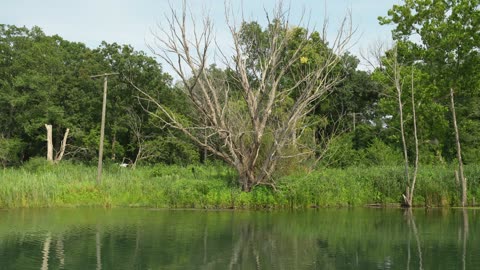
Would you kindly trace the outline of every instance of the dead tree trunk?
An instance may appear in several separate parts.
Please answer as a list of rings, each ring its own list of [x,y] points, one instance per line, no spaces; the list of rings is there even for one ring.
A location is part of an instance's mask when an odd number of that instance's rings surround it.
[[[67,140],[69,132],[69,129],[67,128],[64,135],[59,152],[55,155],[55,159],[53,156],[54,148],[53,146],[52,125],[45,124],[45,126],[47,130],[47,161],[57,164],[61,161],[64,155],[66,147]]]
[[[52,130],[52,125],[45,124],[45,125],[47,132],[47,161],[52,162],[53,162],[53,147]]]
[[[59,163],[62,159],[65,152],[67,140],[69,132],[69,129],[67,128],[64,135],[61,145],[60,150],[57,154],[55,158],[55,163]]]
[[[401,79],[401,73],[400,66],[398,63],[397,46],[394,49],[394,57],[392,66],[393,70],[393,79],[397,96],[397,100],[399,113],[400,123],[400,129],[402,144],[404,160],[404,164],[406,187],[406,194],[403,195],[404,199],[404,205],[410,208],[410,198],[413,197],[413,194],[410,194],[410,185],[409,164],[407,146],[405,134],[405,127],[404,129],[405,124],[403,112],[403,104],[402,97],[403,89]]]
[[[415,100],[414,85],[414,80],[413,82],[414,75],[413,71],[413,67],[412,65],[411,84],[411,102],[412,106],[413,122],[414,137],[415,149],[415,155],[414,170],[412,178],[411,186],[409,191],[407,194],[407,201],[406,203],[409,208],[413,205],[413,199],[415,187],[417,176],[419,160],[419,146],[417,130],[417,124]],[[407,188],[408,190],[408,185]]]
[[[454,129],[455,133],[455,137],[458,163],[459,167],[459,177],[461,182],[462,194],[462,199],[461,204],[464,208],[467,204],[467,186],[466,179],[464,175],[463,163],[462,156],[460,138],[459,132],[457,124],[455,108],[454,96],[454,92],[453,88],[450,88],[451,111],[452,113]]]

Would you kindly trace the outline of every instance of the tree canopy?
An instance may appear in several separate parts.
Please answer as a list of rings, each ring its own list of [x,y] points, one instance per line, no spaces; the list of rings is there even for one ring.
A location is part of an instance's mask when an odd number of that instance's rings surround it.
[[[140,163],[190,164],[199,162],[220,161],[236,168],[241,186],[247,191],[257,185],[275,186],[276,177],[303,168],[393,165],[401,165],[404,155],[412,165],[416,148],[414,142],[417,134],[420,164],[447,164],[457,162],[456,135],[460,134],[463,162],[469,164],[478,163],[480,155],[480,2],[476,0],[417,1],[406,0],[391,8],[386,15],[378,18],[381,24],[393,24],[394,47],[379,54],[379,66],[369,71],[359,69],[359,59],[346,50],[347,37],[328,43],[322,31],[313,31],[300,25],[292,25],[285,13],[277,11],[269,16],[265,26],[256,21],[242,21],[237,24],[227,18],[233,46],[233,55],[210,55],[215,45],[213,27],[208,17],[196,24],[197,35],[188,35],[186,10],[172,12],[168,27],[160,29],[153,57],[128,45],[103,42],[96,48],[89,48],[82,43],[68,41],[57,35],[48,36],[38,27],[29,28],[0,24],[0,163],[4,166],[17,166],[33,157],[46,156],[46,124],[52,124],[54,147],[58,152],[65,130],[70,129],[65,159],[89,163],[97,158],[100,124],[102,84],[90,76],[112,72],[120,74],[109,79],[105,152],[106,158],[115,162]],[[458,132],[454,128],[450,92],[454,94]],[[176,75],[167,74],[160,63],[171,65]],[[399,65],[397,70],[391,69],[394,61]],[[414,107],[416,111],[416,135],[414,125]],[[396,82],[392,78],[396,73],[401,79]],[[405,141],[398,132],[403,128]],[[416,101],[409,102],[414,92]],[[403,106],[400,114],[398,99]],[[398,96],[398,85],[403,89]]]

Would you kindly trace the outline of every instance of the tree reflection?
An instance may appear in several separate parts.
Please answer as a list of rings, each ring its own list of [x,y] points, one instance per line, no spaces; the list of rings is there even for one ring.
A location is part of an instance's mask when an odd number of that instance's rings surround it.
[[[462,210],[463,220],[463,237],[462,260],[462,269],[465,270],[466,268],[466,262],[467,244],[468,234],[469,230],[469,226],[468,221],[469,223],[468,214],[468,213],[466,209],[464,209]]]
[[[51,241],[52,239],[50,231],[49,233],[48,231],[47,235],[46,239],[45,239],[42,252],[43,256],[42,257],[42,261],[41,270],[48,270],[48,263],[50,248]]]
[[[64,218],[55,220],[67,220],[68,224],[59,226],[29,225],[30,231],[8,224],[1,227],[6,218],[0,219],[0,269],[19,269],[33,266],[38,269],[164,269],[351,269],[447,269],[453,265],[455,269],[480,269],[479,261],[466,253],[477,254],[480,250],[479,235],[475,229],[480,227],[473,211],[450,210],[441,212],[433,209],[423,216],[420,211],[413,213],[411,209],[404,212],[397,209],[363,210],[351,210],[333,209],[298,213],[274,212],[190,212],[186,211],[164,212],[149,212],[139,217],[133,217],[135,224],[120,214],[114,223],[112,217],[105,218],[101,215],[91,215],[92,219],[88,224],[78,225],[81,221]],[[41,218],[46,221],[54,218]]]
[[[57,258],[59,261],[59,267],[60,269],[64,269],[65,263],[65,255],[64,248],[63,235],[61,234],[60,233],[56,242],[56,252]]]
[[[405,210],[405,216],[406,216],[409,229],[408,240],[408,248],[407,265],[407,269],[409,269],[410,265],[411,254],[410,247],[411,232],[412,232],[415,239],[419,261],[419,270],[423,270],[423,258],[420,239],[414,216],[411,208],[409,208]]]
[[[97,270],[101,270],[102,269],[101,252],[101,238],[100,229],[98,225],[97,224],[96,237],[96,268]]]

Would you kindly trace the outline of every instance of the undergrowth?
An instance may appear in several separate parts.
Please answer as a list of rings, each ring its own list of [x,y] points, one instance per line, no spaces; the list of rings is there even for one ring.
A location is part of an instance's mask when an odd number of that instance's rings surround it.
[[[229,209],[237,208],[250,209],[293,208],[346,206],[359,206],[369,204],[398,204],[401,200],[401,195],[405,188],[403,168],[399,166],[381,167],[353,167],[342,169],[321,169],[308,173],[294,173],[276,180],[277,184],[276,190],[260,186],[256,187],[249,193],[242,192],[236,182],[236,173],[232,169],[222,165],[184,166],[161,165],[131,169],[112,164],[105,167],[101,185],[96,184],[96,167],[64,162],[58,165],[51,165],[41,160],[35,159],[19,168],[7,168],[0,172],[0,208],[41,207],[137,207],[172,208]],[[424,166],[419,171],[414,200],[416,206],[451,206],[458,205],[460,200],[459,187],[455,180],[453,168],[446,166]],[[469,203],[480,197],[480,169],[477,165],[466,166],[466,176],[468,180]]]

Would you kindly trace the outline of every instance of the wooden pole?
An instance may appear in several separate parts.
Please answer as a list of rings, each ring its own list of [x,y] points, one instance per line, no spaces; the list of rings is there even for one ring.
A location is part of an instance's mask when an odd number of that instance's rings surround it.
[[[102,110],[101,125],[101,129],[99,147],[98,167],[97,172],[97,185],[101,185],[102,171],[103,150],[104,140],[104,135],[106,111],[107,92],[108,82],[108,76],[111,75],[117,75],[120,73],[104,73],[106,74],[91,76],[91,78],[102,77],[104,77],[104,86],[103,97]]]
[[[102,172],[103,147],[104,145],[104,133],[106,117],[106,109],[107,91],[108,77],[105,73],[104,80],[104,84],[103,101],[102,106],[101,127],[100,133],[99,152],[98,162],[97,179],[97,184],[99,185],[101,184]]]

